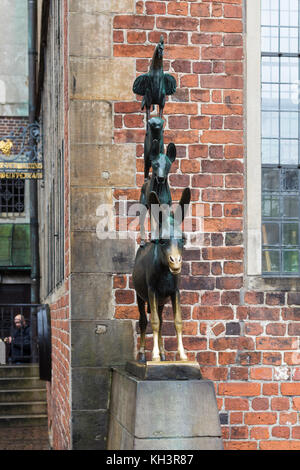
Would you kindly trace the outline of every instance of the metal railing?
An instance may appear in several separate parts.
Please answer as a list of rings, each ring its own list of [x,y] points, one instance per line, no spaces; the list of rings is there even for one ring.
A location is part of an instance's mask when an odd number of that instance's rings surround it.
[[[21,363],[39,363],[38,345],[37,324],[37,309],[43,305],[37,304],[0,304],[0,340],[5,341],[6,349],[6,363],[12,363],[16,364]]]

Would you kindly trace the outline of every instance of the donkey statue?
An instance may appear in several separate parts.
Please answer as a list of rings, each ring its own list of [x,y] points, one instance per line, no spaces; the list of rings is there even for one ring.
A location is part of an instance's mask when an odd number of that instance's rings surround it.
[[[168,182],[168,174],[172,164],[176,158],[176,146],[172,143],[168,144],[167,150],[166,154],[160,152],[160,145],[159,141],[155,139],[152,143],[151,151],[149,157],[151,162],[152,170],[151,179],[147,179],[143,185],[141,190],[140,203],[143,207],[140,213],[141,246],[145,245],[145,229],[144,224],[149,204],[148,202],[149,196],[152,191],[156,193],[161,204],[166,204],[171,207],[172,202],[170,190]]]
[[[145,307],[146,302],[150,308],[153,336],[153,342],[152,361],[158,362],[165,359],[165,353],[161,334],[162,328],[162,316],[163,308],[168,299],[171,298],[178,344],[178,352],[181,360],[186,362],[187,358],[182,341],[182,321],[180,304],[179,281],[182,264],[182,254],[184,242],[181,229],[181,224],[191,198],[190,188],[184,188],[179,205],[174,213],[169,212],[166,207],[162,207],[156,193],[150,192],[149,203],[152,207],[151,211],[159,226],[159,237],[147,243],[144,247],[140,247],[137,252],[133,272],[133,282],[137,295],[137,299],[140,316],[139,322],[141,334],[139,354],[139,360],[145,363],[145,338],[147,322]],[[157,212],[157,207],[162,213],[162,219]]]

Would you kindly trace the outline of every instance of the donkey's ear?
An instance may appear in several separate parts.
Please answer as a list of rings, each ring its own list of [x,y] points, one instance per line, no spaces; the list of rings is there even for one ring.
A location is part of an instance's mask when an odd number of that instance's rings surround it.
[[[190,188],[186,187],[183,191],[180,202],[180,205],[189,205],[191,198],[191,192]]]
[[[183,191],[179,204],[179,205],[175,211],[174,215],[176,220],[182,222],[187,212],[189,203],[190,203],[191,197],[191,192],[190,188],[185,188]]]
[[[176,158],[176,148],[174,143],[169,143],[167,147],[167,155],[171,162],[174,162]]]
[[[159,142],[157,139],[154,139],[152,142],[151,146],[150,159],[152,160],[159,155],[160,151],[160,147]]]

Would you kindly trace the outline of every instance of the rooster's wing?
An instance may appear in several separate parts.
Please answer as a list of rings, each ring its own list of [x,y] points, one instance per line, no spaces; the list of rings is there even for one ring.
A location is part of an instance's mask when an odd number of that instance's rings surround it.
[[[149,84],[150,78],[148,74],[144,74],[139,76],[135,79],[135,80],[133,84],[133,91],[134,93],[139,95],[144,96],[146,93],[147,88],[149,88],[150,82]]]
[[[176,81],[174,77],[172,75],[165,73],[164,75],[164,79],[166,95],[171,95],[175,93],[176,89]]]

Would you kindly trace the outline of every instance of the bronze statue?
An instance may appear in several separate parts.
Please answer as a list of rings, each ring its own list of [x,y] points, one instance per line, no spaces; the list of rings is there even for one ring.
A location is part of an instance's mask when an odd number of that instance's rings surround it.
[[[155,139],[159,141],[159,146],[160,152],[163,152],[163,126],[164,122],[161,118],[153,117],[147,123],[147,128],[144,143],[144,174],[145,180],[148,178],[151,165],[151,158],[150,153],[151,155],[152,144]]]
[[[160,41],[156,47],[153,56],[149,72],[139,76],[135,80],[133,86],[133,92],[143,96],[142,105],[142,109],[146,108],[147,123],[150,118],[150,107],[155,104],[159,106],[159,115],[162,119],[163,109],[165,105],[166,95],[174,94],[176,90],[176,81],[174,77],[169,74],[163,72],[163,62],[164,40],[162,35]]]
[[[182,324],[179,288],[179,280],[182,264],[182,254],[184,242],[181,229],[176,222],[182,222],[185,214],[185,210],[191,199],[191,193],[189,188],[184,188],[179,205],[174,214],[168,214],[161,206],[156,193],[150,192],[149,203],[152,207],[153,214],[156,214],[153,205],[159,205],[163,215],[162,220],[156,215],[159,226],[159,237],[139,248],[137,252],[133,272],[133,282],[137,295],[137,299],[140,316],[139,322],[141,333],[139,360],[145,363],[145,337],[147,322],[145,307],[146,301],[150,309],[153,334],[153,342],[152,361],[158,362],[165,359],[165,353],[161,334],[162,326],[162,316],[163,308],[168,299],[171,298],[178,344],[178,352],[181,360],[186,361],[187,357],[183,347],[182,336]]]
[[[140,318],[139,322],[141,333],[139,360],[145,363],[145,338],[147,323],[147,317],[145,307],[147,302],[147,309],[150,314],[153,333],[153,342],[152,361],[158,362],[165,359],[165,354],[162,337],[162,313],[165,304],[170,297],[172,303],[180,360],[187,361],[187,357],[183,347],[182,336],[182,324],[179,288],[179,281],[182,264],[182,255],[184,240],[182,235],[181,224],[184,218],[185,210],[190,203],[191,192],[188,187],[183,191],[179,205],[175,212],[171,212],[172,200],[167,178],[170,168],[176,157],[176,147],[172,142],[168,145],[166,154],[164,153],[163,132],[163,121],[162,117],[166,99],[166,95],[170,95],[176,92],[176,80],[169,74],[163,72],[163,62],[164,40],[162,35],[159,43],[155,48],[149,72],[137,77],[133,85],[133,92],[143,96],[142,109],[146,108],[147,128],[144,143],[144,173],[145,181],[141,190],[140,202],[143,209],[140,214],[141,244],[136,254],[133,272],[133,282],[136,292]],[[151,226],[151,242],[145,242],[145,231],[144,222],[148,210],[156,222],[155,229]],[[150,118],[150,108],[155,105],[159,105],[159,117]],[[149,173],[152,166],[152,175],[149,179]]]
[[[144,242],[145,236],[145,229],[144,224],[147,212],[150,207],[149,202],[149,197],[151,192],[155,192],[157,195],[161,204],[166,204],[171,207],[172,202],[170,190],[168,182],[168,174],[172,164],[176,157],[176,148],[174,144],[170,143],[167,148],[167,154],[161,153],[161,146],[158,140],[154,139],[152,143],[151,150],[149,153],[149,161],[151,162],[152,170],[151,179],[147,179],[143,186],[141,191],[140,202],[146,209],[140,213],[141,247],[146,243]]]

